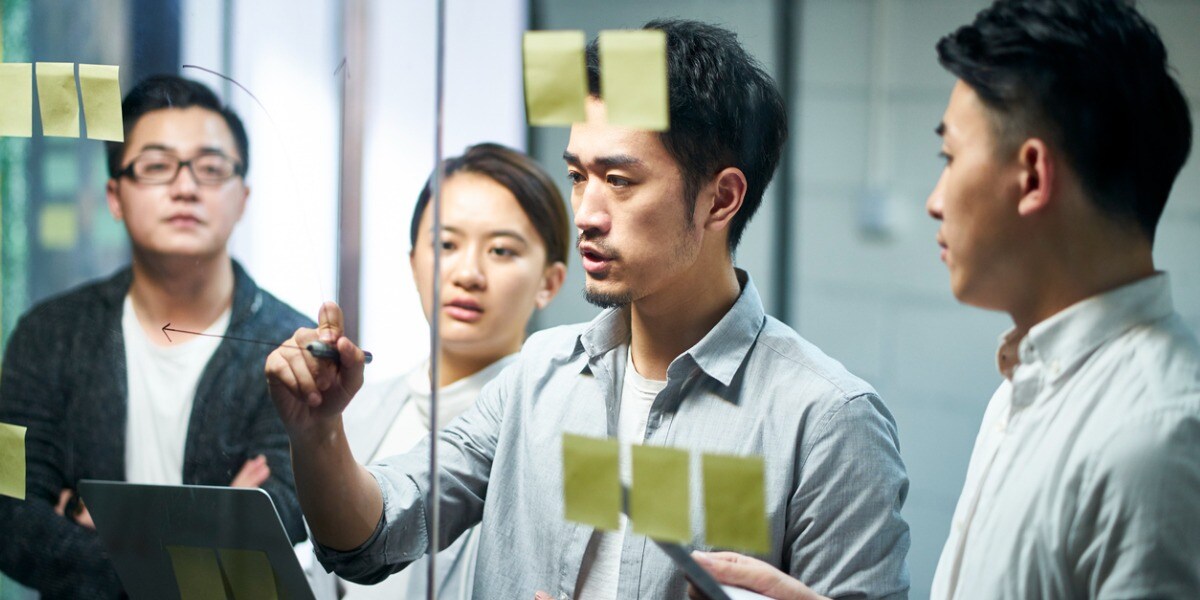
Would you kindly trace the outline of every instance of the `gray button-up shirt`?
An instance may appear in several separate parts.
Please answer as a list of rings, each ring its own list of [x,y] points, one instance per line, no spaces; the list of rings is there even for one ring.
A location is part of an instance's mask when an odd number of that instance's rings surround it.
[[[764,456],[770,545],[764,559],[828,596],[861,598],[906,597],[909,582],[905,558],[910,543],[908,527],[899,514],[909,487],[893,418],[872,388],[782,323],[766,315],[754,285],[739,271],[743,289],[734,306],[701,341],[669,364],[666,387],[652,404],[644,443],[692,450],[692,499],[693,547],[704,549],[702,491],[699,464],[701,452]],[[601,437],[615,435],[621,386],[630,337],[628,309],[609,309],[587,324],[560,327],[537,333],[527,341],[517,361],[484,389],[478,403],[438,434],[442,490],[440,547],[480,521],[481,535],[474,590],[480,598],[528,598],[541,589],[561,598],[571,598],[592,528],[563,519],[561,438],[564,432]],[[422,555],[427,546],[428,443],[410,452],[369,466],[383,493],[384,513],[378,529],[361,547],[345,553],[317,546],[322,563],[350,581],[377,582]],[[622,551],[618,598],[684,598],[686,583],[669,559],[647,538],[627,530]]]

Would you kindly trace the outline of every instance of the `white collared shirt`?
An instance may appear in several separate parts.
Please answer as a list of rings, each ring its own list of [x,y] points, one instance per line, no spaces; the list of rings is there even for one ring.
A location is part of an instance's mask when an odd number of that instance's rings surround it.
[[[1012,330],[1002,338],[998,361],[1005,379],[988,404],[932,588],[933,599],[973,598],[1200,597],[1200,344],[1173,309],[1167,276],[1161,273],[1078,303],[1032,328],[1026,336]]]

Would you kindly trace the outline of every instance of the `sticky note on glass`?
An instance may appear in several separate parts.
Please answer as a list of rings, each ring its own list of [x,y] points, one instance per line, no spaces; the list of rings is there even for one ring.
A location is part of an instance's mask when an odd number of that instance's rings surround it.
[[[598,41],[602,98],[606,106],[608,124],[655,131],[666,131],[669,127],[669,117],[666,50],[667,44],[665,32],[658,30],[612,30],[600,32]]]
[[[251,550],[220,549],[219,553],[220,561],[231,590],[234,600],[278,600],[275,579],[268,557],[264,552]]]
[[[75,247],[78,240],[78,215],[75,205],[59,203],[60,204],[46,204],[41,211],[39,221],[39,239],[43,248],[50,250],[67,250]]]
[[[705,500],[706,543],[712,546],[728,548],[764,555],[770,550],[765,512],[764,464],[761,457],[745,457],[705,454],[702,459],[703,485]]]
[[[26,450],[25,445],[26,427],[3,423],[0,423],[0,495],[24,500],[26,495]]]
[[[32,137],[33,72],[31,63],[0,63],[0,136],[25,137]]]
[[[568,125],[585,120],[585,101],[588,94],[584,54],[585,38],[583,31],[532,31],[524,33],[523,44],[524,80],[527,120],[531,126]]]
[[[120,88],[118,76],[119,66],[103,65],[79,64],[79,83],[83,104],[87,136],[90,139],[124,142]]]
[[[591,525],[599,529],[616,530],[620,526],[621,492],[619,476],[618,447],[616,440],[592,438],[570,434],[563,434],[563,474],[565,518],[571,521]]]
[[[652,446],[632,445],[632,484],[630,492],[630,517],[634,531],[655,539],[685,543],[691,541],[689,489],[689,455],[686,451]]]
[[[80,129],[78,100],[73,63],[46,63],[38,62],[35,69],[40,110],[44,136],[50,136],[78,138]]]
[[[216,553],[213,549],[183,546],[167,546],[180,595],[181,600],[206,600],[227,598]]]

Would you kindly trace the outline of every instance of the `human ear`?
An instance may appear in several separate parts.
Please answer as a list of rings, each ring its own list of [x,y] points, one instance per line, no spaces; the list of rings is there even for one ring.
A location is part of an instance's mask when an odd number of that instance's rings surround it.
[[[538,309],[544,309],[550,303],[560,290],[565,280],[566,271],[566,267],[564,263],[560,261],[547,266],[544,272],[540,287],[535,296],[535,301]]]
[[[745,175],[740,169],[733,167],[727,167],[716,175],[713,196],[713,202],[704,222],[705,228],[717,231],[725,229],[730,225],[734,217],[741,208],[745,197],[748,185]]]
[[[250,187],[243,184],[243,187],[240,199],[240,204],[238,208],[237,220],[240,221],[244,214],[250,193]]]
[[[1022,216],[1028,216],[1045,210],[1053,199],[1056,170],[1049,146],[1042,139],[1032,138],[1025,141],[1019,149],[1017,158],[1019,171],[1020,199],[1018,203],[1018,213]]]
[[[110,178],[106,185],[106,201],[110,212],[116,221],[124,221],[123,210],[121,205],[118,190],[119,183],[117,179]]]

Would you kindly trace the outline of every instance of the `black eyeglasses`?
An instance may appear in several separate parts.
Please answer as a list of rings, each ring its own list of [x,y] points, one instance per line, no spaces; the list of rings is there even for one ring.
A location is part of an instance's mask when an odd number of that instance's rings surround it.
[[[147,151],[137,156],[123,170],[118,173],[117,177],[128,177],[139,183],[155,185],[172,183],[184,167],[188,168],[198,185],[219,185],[235,177],[242,176],[244,171],[240,162],[226,155],[215,152],[206,153],[189,160],[183,160],[174,154],[161,151]]]

